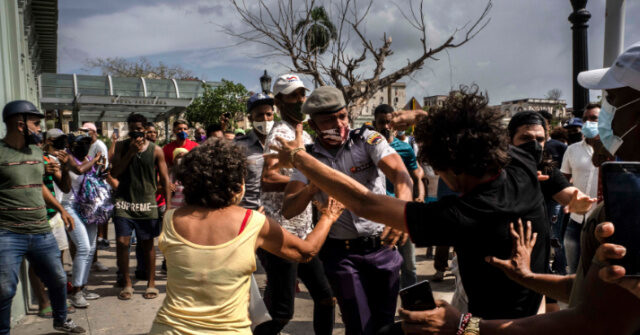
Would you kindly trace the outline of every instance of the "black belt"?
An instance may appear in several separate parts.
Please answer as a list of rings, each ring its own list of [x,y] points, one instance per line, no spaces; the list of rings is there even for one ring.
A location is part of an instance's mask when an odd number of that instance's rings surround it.
[[[359,237],[355,239],[341,239],[327,238],[325,243],[325,247],[331,248],[333,250],[340,250],[349,252],[354,253],[366,253],[376,251],[380,249],[384,246],[381,239],[379,235],[373,236],[365,236]]]

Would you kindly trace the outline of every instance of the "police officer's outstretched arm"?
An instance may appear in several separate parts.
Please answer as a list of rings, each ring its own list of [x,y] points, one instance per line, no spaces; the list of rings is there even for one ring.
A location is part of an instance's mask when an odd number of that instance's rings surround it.
[[[264,156],[278,158],[280,167],[294,167],[306,176],[310,182],[345,205],[349,209],[357,215],[386,225],[401,230],[406,230],[404,212],[407,201],[373,193],[360,183],[344,174],[320,162],[305,152],[302,137],[302,128],[300,124],[296,129],[296,139],[288,142],[281,138],[276,138],[282,147],[274,146],[270,147],[278,153]]]

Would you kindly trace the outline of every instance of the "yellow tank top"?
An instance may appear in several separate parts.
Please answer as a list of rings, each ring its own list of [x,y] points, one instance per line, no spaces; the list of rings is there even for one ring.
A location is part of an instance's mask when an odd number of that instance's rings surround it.
[[[256,240],[265,220],[265,216],[253,210],[243,231],[233,239],[220,245],[212,246],[199,245],[186,240],[175,231],[172,218],[175,210],[169,210],[165,215],[161,234],[159,238],[158,246],[167,260],[167,280],[166,297],[157,314],[150,334],[251,334],[248,310],[249,306],[250,276],[256,270],[255,251]]]

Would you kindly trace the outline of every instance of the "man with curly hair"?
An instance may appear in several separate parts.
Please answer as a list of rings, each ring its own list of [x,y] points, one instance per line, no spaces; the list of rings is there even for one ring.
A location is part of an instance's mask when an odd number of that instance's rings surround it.
[[[458,256],[462,282],[469,299],[469,311],[475,315],[488,319],[530,316],[538,312],[543,296],[512,281],[503,272],[487,263],[484,257],[491,256],[509,258],[512,245],[509,224],[520,218],[529,222],[539,239],[531,257],[531,266],[538,272],[546,272],[549,255],[549,231],[543,199],[538,181],[536,162],[530,154],[516,147],[509,147],[502,114],[487,108],[487,96],[479,93],[477,86],[463,87],[450,95],[443,107],[427,115],[423,112],[406,113],[405,121],[412,123],[420,116],[415,135],[420,148],[419,155],[420,160],[431,165],[449,187],[462,195],[445,197],[439,201],[430,203],[411,202],[374,193],[348,176],[332,169],[305,152],[299,138],[291,142],[280,141],[283,145],[277,154],[281,164],[294,167],[325,192],[341,201],[349,210],[359,216],[408,232],[416,245],[453,245]],[[396,123],[396,129],[407,126]]]

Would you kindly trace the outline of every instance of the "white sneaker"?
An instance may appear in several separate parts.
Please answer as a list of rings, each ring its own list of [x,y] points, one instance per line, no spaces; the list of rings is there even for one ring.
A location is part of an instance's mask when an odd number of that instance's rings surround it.
[[[98,272],[105,272],[109,270],[110,269],[99,261],[97,261],[93,264],[93,268]]]
[[[85,299],[83,291],[80,291],[76,293],[71,295],[70,300],[72,305],[77,308],[85,308],[89,306],[90,305]]]
[[[82,290],[83,295],[86,300],[96,300],[100,298],[100,295],[96,293],[92,292],[89,292],[86,287]]]

